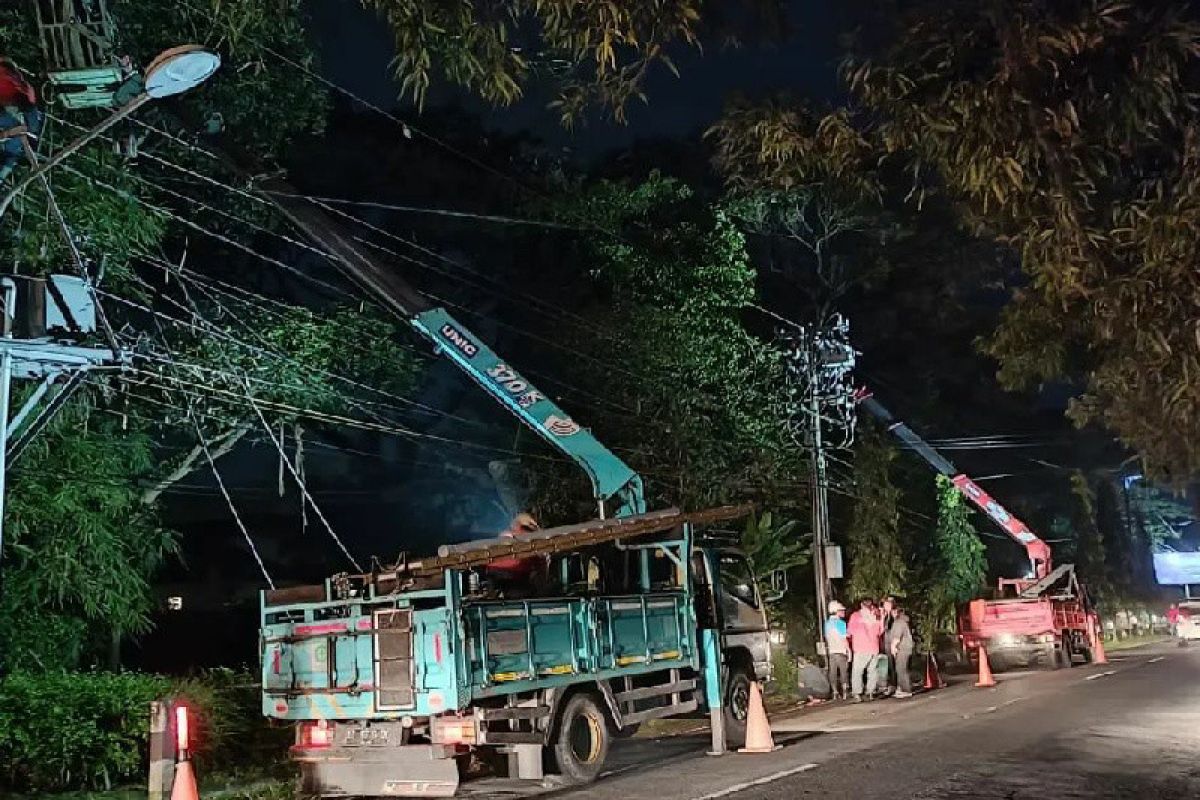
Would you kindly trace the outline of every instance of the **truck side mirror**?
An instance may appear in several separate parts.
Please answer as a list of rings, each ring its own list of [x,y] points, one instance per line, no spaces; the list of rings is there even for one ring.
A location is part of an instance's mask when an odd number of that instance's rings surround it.
[[[788,587],[787,575],[785,570],[779,569],[771,572],[767,577],[767,582],[768,590],[765,594],[764,599],[766,603],[773,603],[778,601],[786,594]]]

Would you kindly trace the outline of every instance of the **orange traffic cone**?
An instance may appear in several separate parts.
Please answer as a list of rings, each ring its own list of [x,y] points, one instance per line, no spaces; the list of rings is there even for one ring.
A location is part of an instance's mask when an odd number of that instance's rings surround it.
[[[981,642],[978,647],[979,653],[979,669],[978,678],[975,686],[981,688],[996,687],[996,682],[993,676],[988,660],[985,646]]]
[[[1089,633],[1091,641],[1092,659],[1093,663],[1098,664],[1105,664],[1109,663],[1104,649],[1102,633],[1098,629],[1098,623],[1089,624]]]
[[[171,795],[171,800],[199,800],[198,792],[195,774],[190,760],[183,760],[176,763]]]
[[[929,690],[944,688],[946,684],[942,680],[935,655],[932,653],[927,654],[927,663],[923,688]]]
[[[747,726],[745,744],[738,752],[742,753],[767,753],[772,752],[778,748],[774,743],[758,682],[751,682],[751,690],[747,721]]]

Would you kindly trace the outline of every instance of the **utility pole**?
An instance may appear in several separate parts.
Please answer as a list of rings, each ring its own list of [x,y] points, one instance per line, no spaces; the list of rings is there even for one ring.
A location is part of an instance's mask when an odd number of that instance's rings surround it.
[[[809,449],[811,478],[812,552],[818,632],[823,655],[825,650],[824,618],[833,595],[828,554],[832,551],[829,519],[827,453],[829,449],[847,449],[853,444],[856,418],[851,375],[857,354],[849,343],[849,323],[839,315],[834,315],[820,325],[800,326],[783,334],[787,355],[788,376],[792,383],[793,411],[790,422],[793,439]]]
[[[825,631],[824,620],[828,612],[828,601],[832,595],[831,584],[825,559],[826,547],[829,543],[828,492],[825,445],[822,433],[820,399],[815,391],[810,391],[808,408],[810,424],[811,498],[813,569],[814,567],[815,592],[820,640],[825,645]]]

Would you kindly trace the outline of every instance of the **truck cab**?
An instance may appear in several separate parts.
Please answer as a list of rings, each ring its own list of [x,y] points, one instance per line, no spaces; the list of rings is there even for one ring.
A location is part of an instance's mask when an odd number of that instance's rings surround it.
[[[707,625],[719,631],[722,662],[726,734],[730,741],[740,741],[744,738],[752,681],[768,681],[771,676],[770,636],[766,605],[776,597],[764,594],[747,557],[739,548],[725,544],[703,543],[694,552],[693,580],[700,582],[695,592],[698,618],[702,627]],[[770,585],[775,588],[782,585],[781,574],[771,576]]]

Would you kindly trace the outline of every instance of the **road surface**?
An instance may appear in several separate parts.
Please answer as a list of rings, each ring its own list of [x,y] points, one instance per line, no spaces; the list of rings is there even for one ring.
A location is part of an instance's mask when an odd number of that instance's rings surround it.
[[[978,689],[962,678],[949,688],[904,701],[889,700],[863,705],[825,706],[772,720],[778,751],[767,755],[704,756],[707,731],[661,739],[621,742],[609,756],[610,773],[589,787],[538,787],[522,782],[495,779],[464,785],[460,793],[467,797],[508,798],[536,797],[540,800],[791,800],[804,797],[897,800],[1063,800],[1088,799],[1191,800],[1200,796],[1200,649],[1160,645],[1110,655],[1110,663],[1056,671],[1000,674],[996,689]]]

